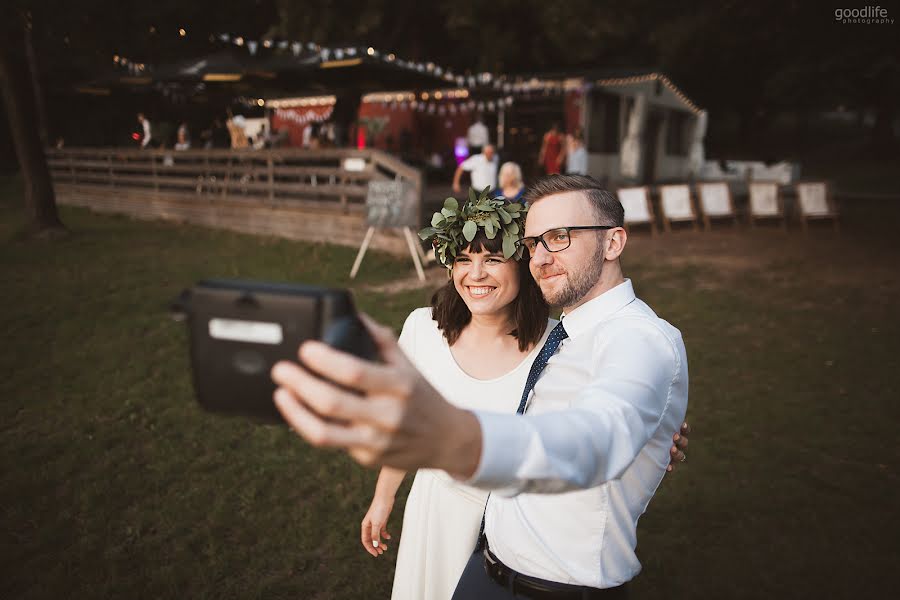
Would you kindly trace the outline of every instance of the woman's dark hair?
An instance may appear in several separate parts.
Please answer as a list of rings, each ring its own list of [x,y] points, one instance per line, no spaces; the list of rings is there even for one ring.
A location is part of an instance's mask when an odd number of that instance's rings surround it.
[[[545,301],[539,288],[530,273],[528,265],[529,259],[526,252],[517,262],[520,281],[519,293],[510,305],[514,329],[509,333],[518,340],[519,351],[524,351],[539,342],[545,330],[549,316],[549,307]],[[456,289],[452,278],[446,285],[437,290],[431,298],[433,317],[450,345],[457,341],[462,331],[471,322],[471,313]],[[487,238],[480,230],[467,248],[469,252],[502,252],[502,236],[498,235],[492,240]]]

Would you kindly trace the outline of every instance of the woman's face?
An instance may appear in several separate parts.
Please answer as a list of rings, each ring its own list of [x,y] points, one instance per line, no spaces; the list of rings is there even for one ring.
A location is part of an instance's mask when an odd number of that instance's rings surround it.
[[[458,254],[453,267],[453,281],[456,289],[473,315],[489,316],[508,313],[511,302],[517,297],[520,287],[518,264],[511,258],[506,260],[501,253],[491,253],[485,250],[475,253],[466,248]]]

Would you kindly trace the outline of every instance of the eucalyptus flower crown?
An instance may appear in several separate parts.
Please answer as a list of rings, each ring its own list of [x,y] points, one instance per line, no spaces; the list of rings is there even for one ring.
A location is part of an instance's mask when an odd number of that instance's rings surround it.
[[[438,259],[446,268],[451,268],[458,253],[469,245],[481,227],[488,239],[494,239],[498,234],[502,235],[502,250],[504,258],[513,257],[517,260],[521,258],[524,249],[515,243],[522,237],[527,209],[522,203],[508,203],[503,196],[491,197],[489,193],[491,187],[486,187],[478,195],[473,188],[469,188],[468,199],[460,208],[458,200],[452,197],[445,199],[441,212],[435,212],[431,221],[431,226],[421,230],[418,235],[423,240],[431,239]]]

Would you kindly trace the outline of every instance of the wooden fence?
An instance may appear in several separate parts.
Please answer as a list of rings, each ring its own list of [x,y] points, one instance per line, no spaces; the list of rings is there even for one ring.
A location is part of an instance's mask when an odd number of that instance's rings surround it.
[[[338,149],[309,150],[293,149],[263,150],[149,150],[106,148],[47,149],[48,159],[59,202],[148,219],[167,219],[248,233],[359,246],[367,229],[365,204],[368,182],[372,180],[405,180],[413,184],[419,199],[419,213],[416,220],[421,221],[422,176],[419,170],[382,151]],[[372,240],[372,246],[398,254],[409,252],[400,232],[383,231]]]

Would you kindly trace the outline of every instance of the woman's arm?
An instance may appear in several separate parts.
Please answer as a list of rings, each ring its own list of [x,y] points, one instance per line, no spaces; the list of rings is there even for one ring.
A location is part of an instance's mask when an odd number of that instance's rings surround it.
[[[387,522],[392,511],[396,493],[406,475],[406,471],[383,466],[377,481],[374,495],[368,511],[361,523],[361,542],[366,551],[376,557],[388,549],[382,539],[392,539],[387,529]]]

